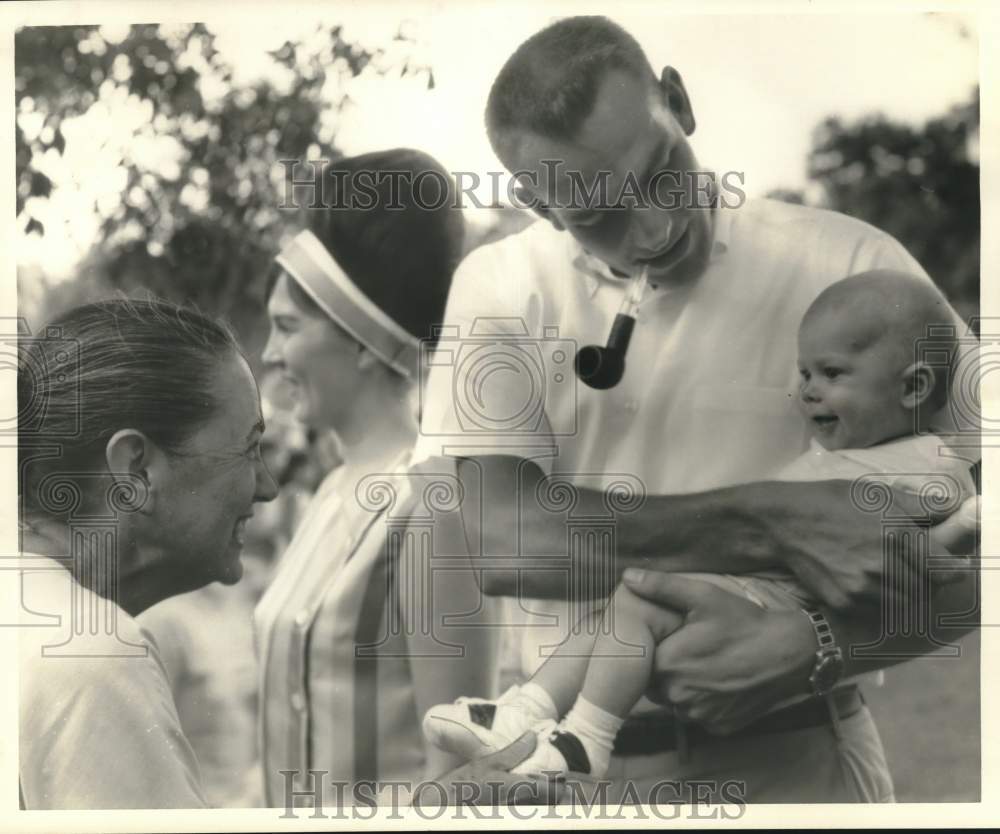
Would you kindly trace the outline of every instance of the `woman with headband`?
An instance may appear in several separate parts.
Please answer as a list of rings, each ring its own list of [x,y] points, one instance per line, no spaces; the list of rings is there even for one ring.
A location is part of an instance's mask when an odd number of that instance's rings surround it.
[[[496,664],[490,628],[449,629],[446,647],[429,628],[412,627],[430,611],[428,592],[400,591],[421,567],[405,533],[406,519],[419,514],[428,482],[406,472],[418,428],[416,403],[421,345],[443,318],[452,273],[462,252],[463,227],[448,175],[435,160],[417,151],[398,149],[338,161],[334,207],[310,213],[309,228],[296,235],[275,258],[279,271],[267,301],[272,330],[262,358],[280,369],[296,390],[295,416],[310,428],[335,433],[344,462],[321,483],[255,615],[261,686],[261,742],[266,796],[269,806],[284,806],[293,793],[312,792],[317,804],[354,804],[359,783],[404,780],[413,783],[448,771],[458,761],[424,744],[419,719],[428,707],[470,691],[492,691]],[[482,609],[481,594],[471,571],[445,571],[433,582],[435,618]]]

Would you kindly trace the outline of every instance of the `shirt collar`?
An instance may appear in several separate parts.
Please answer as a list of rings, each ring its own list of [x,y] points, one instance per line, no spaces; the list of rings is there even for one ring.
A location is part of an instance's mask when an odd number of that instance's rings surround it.
[[[589,296],[592,298],[602,284],[611,284],[615,286],[625,286],[627,279],[614,275],[606,264],[588,252],[574,240],[573,244],[576,250],[575,255],[572,259],[572,264],[582,278]]]
[[[575,250],[572,260],[573,266],[581,276],[591,298],[602,284],[611,284],[619,287],[624,286],[628,279],[615,275],[605,263],[588,252],[569,235]],[[714,260],[727,252],[729,247],[731,224],[730,209],[716,207],[713,211],[713,237],[710,260]]]
[[[713,240],[710,255],[710,261],[726,253],[729,249],[732,217],[731,213],[732,209],[717,206],[713,211]]]

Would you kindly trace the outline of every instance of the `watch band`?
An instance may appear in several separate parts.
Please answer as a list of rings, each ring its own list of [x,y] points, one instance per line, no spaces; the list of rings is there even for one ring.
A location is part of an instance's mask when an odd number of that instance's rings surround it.
[[[836,647],[836,641],[831,627],[822,612],[816,609],[803,609],[803,610],[813,627],[817,640],[820,651],[829,647]]]
[[[815,662],[809,681],[813,695],[824,699],[829,710],[834,731],[837,737],[842,738],[840,720],[833,699],[833,692],[843,673],[843,653],[837,644],[832,628],[823,613],[816,609],[802,609],[813,627],[818,647],[815,653]]]
[[[832,628],[823,613],[817,609],[802,609],[812,625],[817,641],[816,657],[817,661],[814,673],[819,671],[825,659],[834,657],[838,663],[842,664],[843,656],[840,648],[837,644]],[[824,690],[818,690],[815,694],[823,694]]]

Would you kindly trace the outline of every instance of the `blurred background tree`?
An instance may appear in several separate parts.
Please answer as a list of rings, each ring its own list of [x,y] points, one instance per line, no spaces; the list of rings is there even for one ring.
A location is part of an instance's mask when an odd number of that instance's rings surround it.
[[[75,272],[75,280],[59,282],[57,293],[37,284],[45,278],[36,271],[18,273],[21,297],[35,299],[32,318],[41,321],[63,308],[111,291],[146,291],[180,301],[192,301],[207,312],[230,318],[252,356],[258,356],[263,336],[263,284],[280,236],[296,218],[278,207],[285,201],[286,171],[278,159],[336,159],[336,115],[344,103],[343,80],[364,73],[424,76],[433,87],[431,71],[410,61],[405,27],[385,49],[366,49],[345,40],[341,27],[317,26],[312,35],[268,53],[273,64],[266,77],[241,82],[216,48],[215,35],[202,24],[188,25],[137,25],[118,32],[95,26],[32,27],[19,30],[15,37],[17,183],[17,214],[22,230],[45,237],[70,230],[45,228],[40,204],[52,196],[54,185],[74,180],[88,165],[87,153],[118,153],[118,177],[92,206],[80,205],[81,214],[96,211],[96,243]],[[102,136],[95,147],[88,133],[98,132],[111,120],[124,137]],[[130,113],[129,124],[122,126],[121,112]]]
[[[826,118],[815,130],[807,165],[810,180],[817,185],[818,198],[811,202],[802,191],[772,190],[770,196],[800,203],[814,202],[868,222],[897,238],[935,280],[966,320],[979,314],[980,249],[979,140],[979,91],[977,87],[968,101],[952,107],[948,112],[917,127],[874,115],[848,124],[835,117]]]
[[[347,100],[347,81],[358,76],[413,77],[429,90],[435,85],[431,68],[414,59],[414,39],[403,22],[393,40],[377,48],[351,43],[340,26],[318,25],[259,58],[270,71],[250,78],[228,63],[213,31],[201,24],[139,25],[115,30],[105,26],[28,27],[17,32],[15,42],[17,206],[19,228],[46,243],[61,244],[85,227],[90,239],[71,279],[54,284],[35,266],[23,264],[18,275],[22,312],[38,323],[63,307],[115,290],[146,291],[178,300],[192,300],[208,312],[229,317],[254,357],[264,340],[263,283],[280,235],[296,223],[294,213],[282,209],[287,172],[278,159],[336,159],[340,154],[336,145],[338,117]],[[849,122],[831,115],[815,128],[806,167],[811,184],[804,191],[783,189],[770,193],[782,199],[832,208],[869,222],[897,237],[930,273],[966,317],[978,312],[979,261],[978,88],[969,100],[918,126],[876,115]],[[45,205],[70,192],[89,175],[107,180],[72,208],[73,223],[64,228],[47,228]],[[526,219],[501,209],[473,246],[521,227]]]

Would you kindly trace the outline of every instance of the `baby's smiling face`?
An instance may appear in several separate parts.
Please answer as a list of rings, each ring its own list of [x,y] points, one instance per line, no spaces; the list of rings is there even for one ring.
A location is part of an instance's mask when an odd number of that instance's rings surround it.
[[[800,408],[818,442],[828,450],[869,447],[914,432],[913,411],[904,406],[906,351],[900,351],[886,331],[874,328],[871,318],[844,315],[844,309],[825,309],[805,318],[799,333]]]

